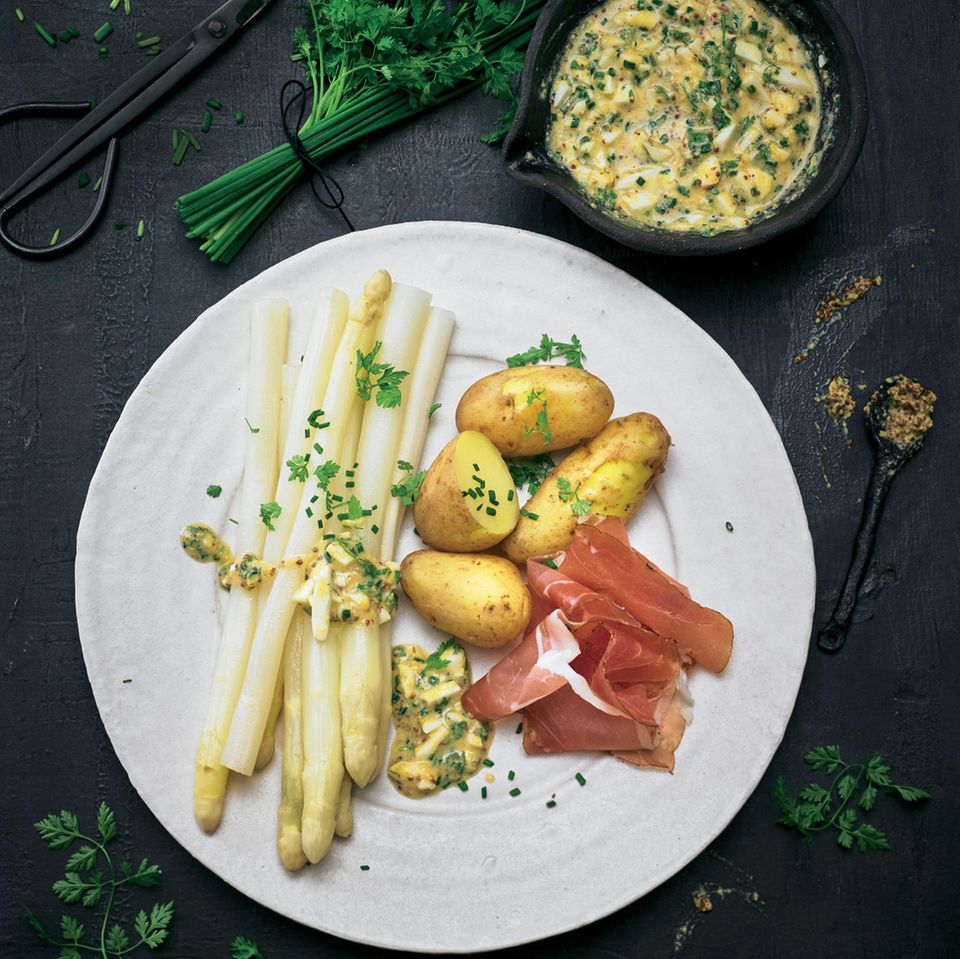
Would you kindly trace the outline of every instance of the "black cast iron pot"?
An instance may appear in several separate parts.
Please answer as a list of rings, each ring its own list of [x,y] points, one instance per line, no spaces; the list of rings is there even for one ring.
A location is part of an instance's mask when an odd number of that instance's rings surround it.
[[[549,120],[548,92],[562,51],[570,32],[588,11],[598,5],[597,0],[549,0],[538,19],[527,53],[521,80],[520,100],[516,118],[504,143],[503,154],[509,174],[520,183],[544,190],[559,200],[592,227],[632,249],[672,255],[704,255],[738,251],[760,244],[810,220],[838,193],[859,156],[866,132],[868,113],[865,79],[861,62],[850,33],[828,0],[766,0],[770,9],[788,21],[813,51],[823,95],[824,118],[818,138],[819,170],[804,188],[781,202],[770,215],[739,230],[718,233],[712,236],[655,229],[598,208],[566,171],[548,156],[545,143]]]

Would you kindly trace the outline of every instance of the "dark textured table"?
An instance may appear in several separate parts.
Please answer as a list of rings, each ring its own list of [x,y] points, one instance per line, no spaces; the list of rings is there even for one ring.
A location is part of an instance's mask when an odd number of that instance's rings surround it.
[[[951,0],[838,0],[866,61],[873,117],[863,156],[841,195],[814,223],[760,250],[713,260],[672,260],[632,255],[589,231],[559,205],[506,179],[496,153],[477,140],[499,108],[475,95],[392,131],[332,163],[358,228],[417,219],[477,220],[519,226],[578,244],[629,271],[683,309],[728,351],[757,389],[783,436],[803,493],[816,548],[819,624],[829,612],[848,559],[871,455],[859,413],[850,422],[851,446],[816,401],[830,375],[845,369],[857,385],[903,371],[934,388],[941,396],[934,433],[894,486],[854,629],[843,653],[830,658],[813,648],[786,739],[756,793],[708,851],[642,901],[582,930],[522,951],[530,955],[740,957],[956,956],[960,922],[953,886],[958,837],[956,735],[960,684],[957,645],[960,452],[957,409],[960,312],[960,238],[956,8]],[[52,263],[23,262],[0,248],[0,713],[2,720],[0,880],[0,956],[56,955],[37,943],[18,906],[25,903],[55,928],[62,910],[49,888],[64,858],[45,849],[30,824],[63,806],[90,820],[98,800],[111,802],[122,825],[124,853],[148,856],[164,867],[160,896],[177,900],[177,914],[163,955],[225,957],[234,934],[252,936],[271,959],[309,955],[359,955],[367,950],[305,929],[248,901],[189,857],[161,828],[130,786],[103,729],[84,669],[72,600],[76,528],[89,480],[125,401],[157,356],[203,309],[266,266],[340,231],[338,218],[319,209],[303,183],[228,269],[212,266],[187,239],[171,209],[174,197],[279,141],[277,93],[294,68],[286,60],[296,7],[278,0],[251,32],[122,139],[118,182],[95,242]],[[102,97],[143,62],[133,31],[176,38],[208,12],[208,3],[134,1],[130,18],[91,0],[22,0],[28,22],[19,24],[9,3],[0,14],[0,106],[28,99]],[[928,787],[934,800],[915,810],[885,797],[872,815],[891,837],[889,853],[844,852],[825,834],[809,845],[777,824],[771,784],[780,772],[794,785],[806,780],[802,753],[819,742],[838,743],[859,759],[878,749],[906,782]],[[847,311],[805,363],[793,360],[809,339],[819,298],[855,274],[881,275],[884,282]],[[90,196],[70,181],[24,216],[20,229],[41,241],[79,221]],[[54,137],[51,121],[2,129],[2,182],[7,182]],[[243,127],[225,113],[178,169],[169,163],[171,127],[196,127],[209,96],[246,113]],[[33,32],[30,20],[89,33],[109,17],[117,27],[104,60],[89,38],[52,50]],[[698,888],[728,890],[703,914],[692,903]],[[468,898],[448,904],[450,921],[469,921]],[[148,224],[143,241],[135,242],[134,223]]]

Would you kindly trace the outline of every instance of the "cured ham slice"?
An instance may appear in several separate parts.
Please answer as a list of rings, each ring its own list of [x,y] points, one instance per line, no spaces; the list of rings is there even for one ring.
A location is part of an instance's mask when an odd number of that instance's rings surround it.
[[[604,525],[583,524],[579,526],[559,568],[560,572],[574,581],[612,599],[627,610],[638,621],[661,636],[672,639],[687,658],[718,674],[726,667],[732,649],[733,629],[729,620],[717,611],[701,606],[684,593],[640,553],[624,544],[620,537],[605,531],[605,524],[621,522],[609,518]]]
[[[524,712],[524,726],[523,749],[529,754],[587,750],[596,751],[626,751],[630,755],[639,750],[654,750],[660,743],[661,735],[655,726],[644,725],[621,716],[613,716],[599,711],[581,698],[567,685],[552,694],[529,705]]]
[[[613,756],[634,766],[643,767],[660,768],[672,772],[675,764],[675,752],[684,734],[687,725],[678,696],[674,697],[667,710],[660,728],[661,734],[661,742],[652,748],[631,751],[613,750]]]

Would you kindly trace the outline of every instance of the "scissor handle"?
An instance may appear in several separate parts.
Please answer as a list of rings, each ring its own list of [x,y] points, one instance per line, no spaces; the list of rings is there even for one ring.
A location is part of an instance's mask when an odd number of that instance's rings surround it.
[[[109,140],[100,186],[94,207],[82,225],[73,233],[52,246],[34,247],[22,243],[10,235],[6,228],[9,219],[40,192],[45,189],[45,185],[21,194],[12,202],[0,208],[0,241],[14,252],[24,256],[36,258],[51,258],[59,256],[76,246],[92,231],[104,209],[116,161],[118,139],[114,137]],[[0,110],[0,125],[12,120],[24,117],[78,116],[87,113],[93,105],[88,101],[75,102],[48,102],[20,103]]]

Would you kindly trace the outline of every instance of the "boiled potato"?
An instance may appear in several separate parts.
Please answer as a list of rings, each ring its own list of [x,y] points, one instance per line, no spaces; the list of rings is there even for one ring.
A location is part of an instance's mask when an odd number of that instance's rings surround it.
[[[573,446],[585,438],[595,436],[607,421],[614,409],[614,397],[603,381],[582,369],[563,366],[540,365],[511,368],[486,376],[472,385],[461,398],[456,413],[457,428],[461,430],[476,430],[487,436],[504,456],[528,456]],[[545,424],[537,417],[545,413]]]
[[[511,475],[496,447],[482,433],[465,430],[445,446],[428,470],[413,509],[415,525],[424,543],[439,549],[454,552],[481,551],[499,542],[513,530],[519,518],[518,499]]]
[[[499,647],[508,643],[526,628],[531,614],[530,596],[516,566],[502,557],[421,550],[407,555],[401,566],[401,582],[405,593],[419,613],[435,627],[459,639],[484,647]]]
[[[669,435],[657,417],[648,413],[636,413],[610,421],[598,435],[569,454],[543,483],[525,507],[515,530],[503,541],[503,549],[511,560],[519,564],[531,557],[553,553],[567,547],[572,540],[578,518],[571,507],[579,500],[586,500],[595,514],[618,516],[624,519],[632,515],[658,475],[664,471],[670,442]],[[569,482],[566,502],[560,497],[565,486],[561,480]]]

